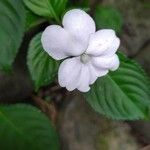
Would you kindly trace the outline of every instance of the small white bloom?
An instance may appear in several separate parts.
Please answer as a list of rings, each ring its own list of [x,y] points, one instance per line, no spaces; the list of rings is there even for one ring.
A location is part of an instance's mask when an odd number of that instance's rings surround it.
[[[89,91],[90,89],[89,85],[93,84],[99,76],[100,77],[106,75],[110,70],[115,71],[119,66],[119,60],[117,55],[115,54],[120,45],[120,41],[113,30],[107,29],[100,30],[96,32],[95,22],[93,20],[88,14],[81,10],[77,9],[74,9],[69,11],[64,15],[62,25],[63,23],[63,27],[56,25],[51,25],[46,28],[42,35],[42,39],[41,39],[44,50],[52,57],[57,60],[65,59],[61,64],[58,73],[58,79],[60,86],[65,87],[70,91],[77,89],[80,91],[85,92]]]

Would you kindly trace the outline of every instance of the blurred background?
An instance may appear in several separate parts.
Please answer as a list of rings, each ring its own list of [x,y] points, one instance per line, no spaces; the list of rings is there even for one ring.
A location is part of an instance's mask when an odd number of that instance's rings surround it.
[[[62,150],[141,150],[150,150],[150,121],[132,121],[126,122],[118,121],[114,121],[107,119],[103,116],[101,116],[92,110],[81,95],[77,92],[67,93],[66,90],[61,88],[55,84],[41,88],[36,97],[33,92],[34,91],[31,79],[27,69],[26,62],[26,53],[29,42],[36,33],[43,30],[49,23],[43,23],[26,33],[22,46],[14,64],[14,70],[11,75],[0,72],[0,103],[16,103],[21,102],[34,104],[43,111],[48,117],[52,119],[58,130],[62,147]],[[127,54],[127,56],[136,60],[144,67],[149,76],[150,74],[150,0],[89,0],[91,1],[83,0],[70,0],[69,5],[72,6],[81,7],[90,12],[90,13],[94,18],[97,25],[97,30],[100,27],[107,28],[111,28],[115,29],[121,39],[121,45],[120,50]],[[47,99],[42,101],[41,97]],[[100,22],[99,20],[104,20]]]

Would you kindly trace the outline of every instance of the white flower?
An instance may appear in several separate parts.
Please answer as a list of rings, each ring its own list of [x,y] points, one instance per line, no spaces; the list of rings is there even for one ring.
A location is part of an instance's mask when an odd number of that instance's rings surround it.
[[[120,44],[120,39],[116,36],[114,31],[110,29],[106,29],[100,30],[96,32],[95,22],[93,20],[88,14],[83,11],[79,9],[74,9],[69,11],[64,15],[62,23],[63,27],[56,25],[51,25],[46,28],[42,35],[42,39],[41,39],[44,50],[52,57],[57,60],[65,59],[61,64],[58,73],[58,79],[60,86],[65,87],[70,91],[77,89],[80,91],[85,92],[89,91],[90,89],[89,85],[93,84],[97,78],[106,75],[110,70],[112,71],[116,70],[119,66],[119,60],[117,55],[115,54]]]

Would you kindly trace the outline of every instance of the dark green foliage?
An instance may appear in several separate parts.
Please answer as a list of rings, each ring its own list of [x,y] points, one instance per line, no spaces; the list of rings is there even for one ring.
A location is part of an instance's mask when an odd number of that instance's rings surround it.
[[[119,11],[118,12],[115,8],[108,6],[98,6],[95,11],[95,20],[98,28],[108,28],[113,29],[117,32],[120,33],[122,29],[123,21],[123,19]]]
[[[21,43],[24,31],[25,21],[25,10],[23,4],[21,0],[0,0],[0,70],[7,71],[9,71],[10,70],[15,58],[18,51],[18,49]]]
[[[4,106],[0,106],[0,149],[3,150],[54,150],[59,150],[59,146],[58,137],[54,128],[52,124],[45,116],[45,115],[35,108],[28,105],[19,104],[19,105]]]
[[[24,0],[25,5],[32,11],[36,14],[40,16],[41,16],[48,18],[52,18],[56,20],[54,21],[60,22],[59,16],[65,11],[65,7],[66,7],[67,0]]]
[[[90,9],[90,4],[89,0],[69,0],[68,5],[70,8],[79,8],[85,11],[89,11]]]
[[[33,28],[34,27],[35,27],[46,21],[47,20],[37,15],[30,11],[31,10],[26,9],[26,31],[27,31]]]
[[[31,42],[29,48],[27,59],[28,68],[29,68],[31,76],[34,82],[35,88],[37,90],[42,86],[50,84],[56,78],[57,72],[59,66],[59,62],[50,57],[47,53],[43,50],[41,42],[41,33],[40,33],[34,37]]]
[[[145,119],[149,117],[150,95],[149,80],[142,69],[141,69],[139,65],[133,61],[120,54],[120,59],[121,63],[120,67],[117,71],[109,73],[109,74],[103,77],[98,79],[91,89],[85,96],[90,105],[98,112],[103,114],[110,118],[115,119],[131,120],[138,119]]]

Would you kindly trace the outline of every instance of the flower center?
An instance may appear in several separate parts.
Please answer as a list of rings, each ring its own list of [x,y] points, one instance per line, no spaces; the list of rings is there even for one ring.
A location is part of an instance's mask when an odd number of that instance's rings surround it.
[[[85,64],[89,62],[90,60],[90,56],[84,53],[80,56],[80,58],[81,62]]]

